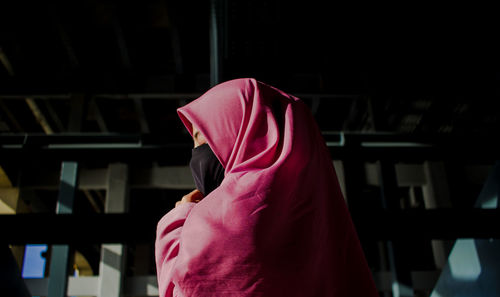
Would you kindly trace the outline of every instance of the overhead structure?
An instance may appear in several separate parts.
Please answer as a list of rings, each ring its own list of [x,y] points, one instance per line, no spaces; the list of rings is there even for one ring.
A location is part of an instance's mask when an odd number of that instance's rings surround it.
[[[190,102],[221,81],[250,76],[297,96],[309,106],[331,154],[343,192],[381,296],[424,296],[443,297],[463,288],[477,294],[477,286],[494,278],[494,255],[486,251],[498,241],[499,209],[475,206],[477,196],[488,206],[494,183],[488,177],[497,162],[500,148],[495,141],[500,133],[500,115],[497,104],[498,78],[480,67],[492,63],[480,41],[497,35],[460,20],[446,19],[450,14],[376,12],[323,4],[262,0],[253,1],[213,0],[200,2],[161,0],[134,3],[99,0],[50,3],[42,1],[12,1],[2,4],[0,25],[0,225],[5,226],[0,239],[4,246],[0,256],[9,264],[0,268],[0,275],[11,276],[18,295],[57,296],[157,296],[153,243],[156,223],[194,184],[188,165],[193,141],[178,118],[177,108]],[[31,244],[47,244],[47,252],[38,256],[46,265],[40,279],[22,279],[25,249]],[[467,264],[453,261],[475,250]],[[473,267],[467,274],[456,268],[462,265]]]

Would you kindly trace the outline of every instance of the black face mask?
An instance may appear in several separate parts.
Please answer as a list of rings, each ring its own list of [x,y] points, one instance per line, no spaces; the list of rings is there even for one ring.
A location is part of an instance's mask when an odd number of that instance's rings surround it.
[[[224,168],[211,149],[208,144],[204,144],[197,147],[192,150],[192,157],[190,163],[191,170],[197,189],[202,192],[204,196],[208,195],[212,191],[219,186],[224,178]]]

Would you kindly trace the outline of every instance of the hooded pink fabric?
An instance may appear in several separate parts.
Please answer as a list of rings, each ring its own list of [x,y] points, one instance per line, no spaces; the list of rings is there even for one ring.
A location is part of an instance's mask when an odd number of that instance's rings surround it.
[[[178,109],[178,114],[190,133],[193,125],[198,128],[225,169],[225,176],[221,185],[198,203],[183,203],[168,213],[158,222],[156,244],[156,262],[160,296],[346,296],[369,297],[378,295],[340,189],[329,152],[307,105],[297,98],[254,79],[235,79],[215,86],[199,98]]]

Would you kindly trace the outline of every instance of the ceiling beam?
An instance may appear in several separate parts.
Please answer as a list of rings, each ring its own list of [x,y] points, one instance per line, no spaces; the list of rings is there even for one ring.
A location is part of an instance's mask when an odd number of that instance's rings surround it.
[[[11,64],[7,56],[1,47],[0,48],[0,61],[3,65],[10,76],[14,76],[14,72]]]
[[[32,112],[36,120],[42,128],[44,132],[48,135],[55,133],[47,120],[45,116],[38,106],[33,98],[26,98],[25,100],[27,104]]]

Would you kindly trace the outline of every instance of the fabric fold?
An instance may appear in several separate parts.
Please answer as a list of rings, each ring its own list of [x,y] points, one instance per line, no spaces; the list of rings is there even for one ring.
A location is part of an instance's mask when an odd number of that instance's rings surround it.
[[[315,121],[306,104],[298,98],[252,78],[232,80],[215,86],[199,98],[178,109],[178,115],[191,134],[193,125],[204,135],[209,146],[225,169],[225,177],[221,184],[188,212],[181,228],[166,229],[177,221],[176,215],[166,218],[165,223],[159,225],[156,253],[167,261],[157,261],[161,296],[274,296],[378,296],[372,277],[340,189],[329,151]],[[175,239],[176,248],[162,237]]]

